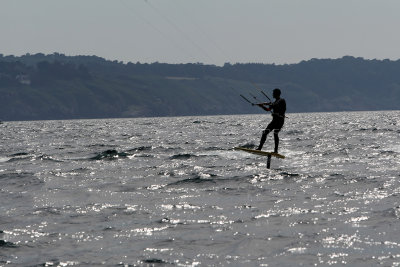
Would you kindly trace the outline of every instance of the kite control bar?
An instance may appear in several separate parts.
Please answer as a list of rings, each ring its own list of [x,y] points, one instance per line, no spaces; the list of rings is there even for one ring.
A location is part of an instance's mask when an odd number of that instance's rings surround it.
[[[271,102],[273,101],[261,90],[261,93]]]
[[[252,102],[245,97],[241,94],[240,95],[243,99],[249,103],[254,106],[255,104],[256,106],[256,104]]]
[[[260,103],[255,103],[251,102],[251,101],[241,94],[240,95],[244,100],[254,106],[255,105],[256,105],[263,109],[264,111],[265,109],[262,104],[266,104],[268,103],[263,103],[258,100],[257,97],[250,93],[251,96],[258,102]],[[265,93],[264,95],[266,96]],[[272,114],[272,111],[271,112]]]
[[[244,100],[254,106],[255,105],[256,105],[263,109],[263,110],[270,111],[272,115],[273,114],[272,110],[269,108],[264,107],[262,104],[267,105],[272,103],[272,101],[268,96],[268,95],[261,90],[259,91],[271,102],[269,103],[263,103],[258,100],[257,97],[250,93],[249,94],[259,103],[255,103],[251,102],[251,101],[241,94],[240,95]],[[285,118],[287,118],[286,115]],[[258,89],[257,86],[256,88]]]

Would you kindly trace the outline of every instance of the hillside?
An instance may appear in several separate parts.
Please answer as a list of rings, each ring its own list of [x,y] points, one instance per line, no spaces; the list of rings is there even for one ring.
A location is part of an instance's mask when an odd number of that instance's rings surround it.
[[[288,104],[288,112],[346,111],[365,110],[385,110],[400,109],[400,61],[378,60],[367,60],[347,56],[340,59],[314,59],[290,65],[256,64],[226,64],[222,66],[195,64],[167,64],[157,63],[147,64],[110,61],[94,56],[75,56],[71,57],[56,53],[51,55],[40,54],[17,57],[0,55],[0,120],[27,120],[158,116],[205,115],[256,113],[262,111],[250,105],[241,98],[240,93],[251,99],[250,92],[265,102],[257,87],[270,95],[273,88],[277,87],[281,88]]]

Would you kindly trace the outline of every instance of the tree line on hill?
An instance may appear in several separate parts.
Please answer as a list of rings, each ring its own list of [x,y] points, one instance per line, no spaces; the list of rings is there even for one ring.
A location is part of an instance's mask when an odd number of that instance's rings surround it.
[[[243,100],[240,93],[255,101],[249,94],[256,95],[259,101],[266,101],[259,89],[270,94],[271,90],[277,87],[281,88],[288,103],[288,112],[356,111],[361,110],[398,110],[400,106],[400,60],[369,60],[347,56],[337,59],[313,59],[295,64],[278,65],[249,63],[245,64],[206,65],[199,63],[178,64],[154,63],[127,63],[106,60],[96,56],[71,56],[55,53],[50,55],[40,54],[18,56],[5,56],[0,53],[0,120],[29,120],[128,117],[239,114],[262,112]]]

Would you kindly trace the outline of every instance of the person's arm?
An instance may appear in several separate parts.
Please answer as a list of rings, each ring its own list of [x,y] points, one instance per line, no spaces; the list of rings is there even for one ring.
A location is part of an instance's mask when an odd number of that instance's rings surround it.
[[[272,103],[268,102],[264,102],[266,103],[261,103],[255,104],[259,106],[266,111],[271,111],[271,108],[270,107]]]

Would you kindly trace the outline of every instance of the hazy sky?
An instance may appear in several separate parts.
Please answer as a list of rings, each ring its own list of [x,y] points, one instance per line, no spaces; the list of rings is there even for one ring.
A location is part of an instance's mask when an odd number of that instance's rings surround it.
[[[50,53],[57,52],[69,55],[95,55],[114,60],[137,62],[200,63],[221,65],[226,62],[235,63],[295,63],[313,58],[337,58],[348,55],[370,59],[391,59],[396,60],[400,58],[400,0],[146,0],[0,0],[0,53],[6,55],[20,55],[28,53]]]

